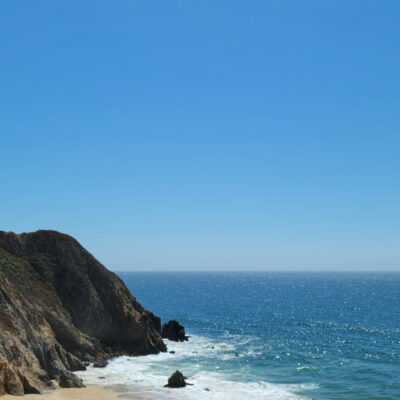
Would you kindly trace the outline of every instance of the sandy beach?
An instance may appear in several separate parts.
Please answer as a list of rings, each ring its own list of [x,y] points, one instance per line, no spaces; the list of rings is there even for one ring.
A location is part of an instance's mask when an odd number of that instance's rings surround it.
[[[24,395],[24,400],[36,400],[40,399],[47,400],[117,400],[124,399],[124,397],[118,397],[122,394],[108,390],[102,388],[97,386],[88,386],[85,388],[66,388],[68,389],[60,388],[56,389],[43,394],[44,395],[30,394]],[[6,395],[2,398],[5,400],[15,400],[15,396],[10,395]]]

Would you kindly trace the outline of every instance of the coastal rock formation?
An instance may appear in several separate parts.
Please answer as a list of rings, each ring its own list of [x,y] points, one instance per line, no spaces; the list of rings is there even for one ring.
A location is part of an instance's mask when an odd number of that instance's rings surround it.
[[[176,388],[185,387],[186,385],[185,379],[182,373],[178,370],[174,372],[168,380],[168,384],[164,386],[167,387]]]
[[[106,367],[108,363],[107,360],[102,360],[95,362],[93,365],[94,368],[104,368]]]
[[[188,336],[185,335],[185,330],[183,326],[179,324],[176,320],[172,320],[167,323],[163,324],[161,332],[162,337],[170,340],[179,342],[188,340]]]
[[[83,383],[82,379],[81,379],[71,372],[66,370],[62,370],[60,371],[59,382],[59,386],[63,388],[82,388],[86,386]]]
[[[62,371],[84,370],[86,362],[100,361],[119,354],[142,355],[167,351],[160,334],[160,319],[141,306],[118,277],[103,266],[72,237],[55,231],[41,231],[18,234],[0,231],[0,395],[7,393],[18,395],[26,393],[38,393],[53,386],[50,380],[59,377]]]

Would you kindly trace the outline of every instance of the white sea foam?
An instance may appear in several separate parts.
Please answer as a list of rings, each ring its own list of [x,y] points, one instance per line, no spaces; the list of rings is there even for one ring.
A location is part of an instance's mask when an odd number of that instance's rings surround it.
[[[84,379],[85,383],[111,387],[127,393],[134,393],[145,399],[169,400],[173,399],[190,400],[268,400],[297,400],[306,398],[295,393],[305,388],[301,385],[277,385],[262,381],[252,381],[239,371],[227,371],[224,367],[228,359],[244,356],[235,352],[237,348],[234,344],[227,342],[219,342],[199,336],[192,336],[188,342],[178,343],[167,341],[168,350],[176,353],[165,353],[140,357],[133,357],[123,356],[113,359],[106,368],[102,369],[90,367],[85,371],[79,373],[80,377]],[[178,389],[164,388],[169,376],[177,369],[181,370],[187,378],[187,382],[193,385]]]

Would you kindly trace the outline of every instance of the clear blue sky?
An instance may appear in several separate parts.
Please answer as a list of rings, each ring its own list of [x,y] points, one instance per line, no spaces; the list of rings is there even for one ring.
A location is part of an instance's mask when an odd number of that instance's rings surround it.
[[[73,1],[29,1],[1,0],[0,5],[1,86],[0,91],[0,138],[1,154],[0,229],[20,232],[51,228],[72,234],[111,270],[145,269],[378,270],[400,270],[400,1],[235,1],[229,0],[174,1]]]

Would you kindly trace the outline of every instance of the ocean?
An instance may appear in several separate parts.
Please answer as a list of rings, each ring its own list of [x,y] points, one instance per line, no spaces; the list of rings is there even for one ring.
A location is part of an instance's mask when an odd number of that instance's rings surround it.
[[[143,306],[162,318],[163,323],[175,318],[184,326],[190,338],[188,342],[178,343],[166,341],[169,351],[176,352],[139,357],[117,357],[104,369],[91,368],[79,374],[87,384],[95,384],[113,388],[127,395],[134,394],[148,400],[180,399],[185,400],[291,400],[304,399],[389,400],[400,399],[400,273],[219,273],[126,272],[118,274]],[[178,368],[193,385],[178,389],[163,388],[169,376]]]

